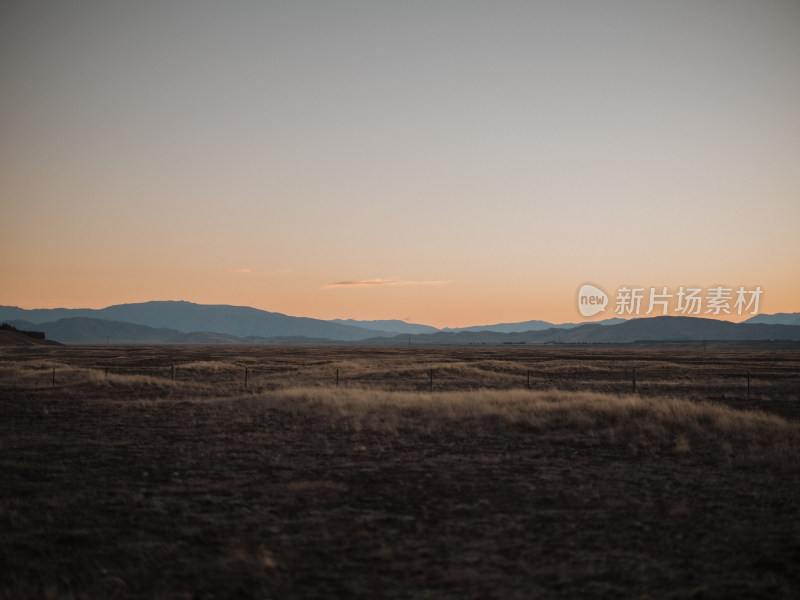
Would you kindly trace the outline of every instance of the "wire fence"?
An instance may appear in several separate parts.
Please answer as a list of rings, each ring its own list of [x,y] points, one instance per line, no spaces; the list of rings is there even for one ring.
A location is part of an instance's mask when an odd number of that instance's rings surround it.
[[[268,365],[216,365],[212,363],[202,368],[174,363],[154,365],[121,365],[67,366],[38,369],[37,384],[53,387],[106,380],[110,385],[141,378],[177,386],[190,383],[204,384],[234,390],[259,391],[309,386],[353,387],[405,391],[458,391],[476,389],[517,389],[540,390],[552,388],[571,391],[681,395],[695,394],[713,398],[718,397],[757,398],[762,394],[789,393],[800,391],[800,369],[729,368],[713,369],[645,366],[581,367],[552,365],[527,368],[517,366],[497,370],[477,368],[465,362],[431,366],[404,366],[400,368],[366,369],[320,366],[296,367]]]

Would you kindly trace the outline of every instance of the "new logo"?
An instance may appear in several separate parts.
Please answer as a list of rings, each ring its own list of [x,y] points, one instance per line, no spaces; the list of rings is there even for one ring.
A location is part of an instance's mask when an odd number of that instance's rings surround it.
[[[609,300],[606,294],[602,289],[590,284],[583,284],[578,291],[578,307],[581,314],[585,317],[589,317],[605,311]]]

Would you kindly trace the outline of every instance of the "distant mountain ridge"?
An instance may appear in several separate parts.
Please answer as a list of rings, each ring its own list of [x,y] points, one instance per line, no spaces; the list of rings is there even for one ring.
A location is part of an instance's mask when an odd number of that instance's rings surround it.
[[[353,341],[381,335],[393,335],[393,333],[305,317],[295,317],[253,308],[224,305],[204,305],[183,301],[152,301],[143,303],[115,305],[101,309],[39,309],[27,310],[16,307],[0,307],[0,321],[23,320],[36,324],[47,322],[51,323],[66,318],[86,318],[129,323],[158,329],[167,327],[180,333],[211,332],[241,337],[256,336],[268,338],[278,336],[296,336],[347,341]]]
[[[645,341],[738,341],[777,340],[800,341],[800,326],[735,323],[704,318],[661,316],[660,317],[633,319],[617,324],[605,325],[598,323],[588,323],[567,329],[557,328],[506,333],[487,331],[441,331],[431,335],[411,336],[411,342],[419,344],[440,344],[444,345],[526,343],[627,343]],[[374,338],[362,343],[407,343],[407,336],[397,336],[393,338]]]
[[[331,322],[347,325],[351,325],[373,330],[395,333],[417,334],[434,333],[440,330],[431,326],[406,322],[401,320],[381,320],[363,321],[351,319],[332,319]]]
[[[562,329],[574,328],[583,324],[580,323],[568,323],[556,324],[540,320],[532,320],[530,321],[511,323],[504,323],[489,325],[473,326],[457,328],[444,328],[440,331],[447,332],[470,332],[487,331],[503,333],[511,333],[531,331],[538,331],[555,328]],[[584,324],[590,324],[611,325],[621,323],[626,319],[616,318],[610,318],[603,320]]]
[[[542,320],[438,330],[434,327],[397,320],[360,321],[349,319],[324,320],[284,315],[252,308],[223,305],[203,305],[182,301],[154,301],[143,303],[111,306],[103,309],[26,309],[0,306],[0,320],[19,328],[45,331],[48,340],[70,343],[194,343],[198,344],[285,343],[409,343],[425,344],[582,343],[611,343],[640,341],[763,340],[800,340],[800,313],[781,313],[774,315],[760,315],[741,323],[693,317],[677,317],[667,316],[626,320],[612,319],[581,324],[553,324]]]
[[[20,320],[7,321],[15,327],[36,328],[45,332],[46,338],[64,343],[164,343],[183,334],[177,330],[166,328],[155,328],[124,322],[84,317],[67,317],[52,322],[36,323]]]
[[[775,324],[788,325],[800,325],[800,313],[794,313],[759,314],[743,322],[747,323]]]
[[[126,330],[118,326],[91,324],[87,322],[69,322],[56,326],[61,319],[83,318],[138,325],[158,329],[170,329],[183,334],[216,334],[222,336],[234,336],[228,343],[237,343],[240,338],[281,338],[286,339],[355,341],[377,337],[391,337],[399,334],[414,335],[437,333],[438,329],[432,326],[396,320],[382,320],[362,321],[351,319],[325,320],[285,315],[248,307],[224,305],[205,305],[184,301],[152,301],[148,302],[114,305],[100,309],[23,309],[16,307],[0,306],[0,321],[26,321],[36,325],[47,323],[58,341],[73,342],[80,339],[85,342],[103,343],[106,339],[145,340],[160,340],[173,339],[157,333],[142,331],[137,338],[131,329]],[[556,324],[538,320],[532,321],[448,329],[442,331],[492,331],[508,333],[553,328],[570,328],[580,325],[576,323]],[[599,323],[612,324],[623,319],[608,319]],[[217,343],[224,343],[225,338],[215,338]],[[82,326],[87,330],[79,331]]]
[[[124,322],[82,317],[68,317],[57,321],[34,324],[27,321],[17,320],[7,321],[14,327],[35,327],[44,332],[48,340],[57,340],[61,343],[84,344],[114,344],[119,345],[142,344],[209,344],[296,343],[331,343],[334,341],[324,338],[311,338],[303,336],[276,336],[267,338],[258,336],[247,336],[241,337],[223,333],[205,332],[194,332],[186,333],[168,328],[156,328]]]

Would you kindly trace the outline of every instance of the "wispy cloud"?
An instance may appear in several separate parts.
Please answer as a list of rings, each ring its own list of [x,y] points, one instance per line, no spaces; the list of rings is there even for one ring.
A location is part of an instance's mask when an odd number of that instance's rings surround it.
[[[252,269],[246,268],[242,268],[240,269],[232,269],[225,271],[228,273],[237,274],[241,274],[250,273]]]
[[[371,280],[364,280],[342,281],[328,284],[323,287],[328,288],[353,287],[396,286],[438,286],[447,284],[453,282],[450,280],[427,280],[421,281],[399,280],[373,279]]]

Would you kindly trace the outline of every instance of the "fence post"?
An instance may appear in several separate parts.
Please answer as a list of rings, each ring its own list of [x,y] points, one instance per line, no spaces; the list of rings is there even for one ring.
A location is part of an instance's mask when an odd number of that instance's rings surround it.
[[[247,389],[248,375],[248,367],[245,367],[245,372],[244,385],[245,389]]]
[[[632,393],[636,393],[636,367],[632,368]]]
[[[430,390],[432,393],[433,389],[433,369],[430,369]]]

